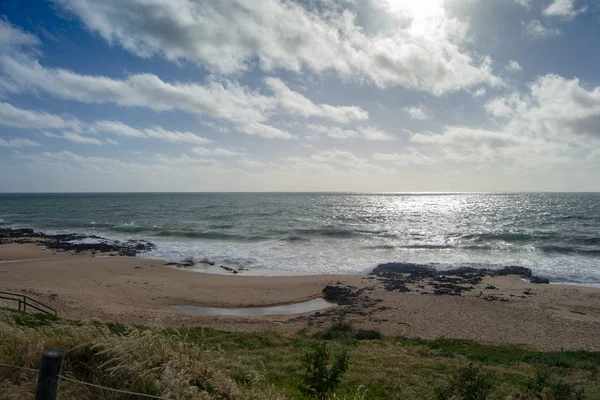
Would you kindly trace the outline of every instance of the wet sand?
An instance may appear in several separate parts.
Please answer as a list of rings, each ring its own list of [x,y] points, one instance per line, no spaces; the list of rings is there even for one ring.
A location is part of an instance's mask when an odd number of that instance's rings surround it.
[[[428,292],[413,284],[410,292],[389,291],[378,277],[349,275],[291,276],[261,277],[256,276],[203,274],[165,265],[165,261],[100,254],[77,254],[43,249],[35,243],[0,245],[0,291],[26,294],[57,309],[61,317],[76,319],[90,319],[156,326],[208,326],[220,329],[250,331],[275,331],[283,333],[294,333],[306,327],[320,329],[342,319],[361,328],[378,330],[387,335],[433,339],[441,337],[467,339],[496,344],[518,344],[545,350],[573,349],[600,350],[597,334],[600,330],[600,289],[563,285],[530,284],[517,276],[487,277],[472,290],[458,296],[423,294]],[[352,290],[355,300],[352,305],[339,305],[323,311],[303,314],[253,317],[195,315],[172,309],[173,305],[208,307],[259,307],[295,303],[323,297],[323,289],[327,284]]]

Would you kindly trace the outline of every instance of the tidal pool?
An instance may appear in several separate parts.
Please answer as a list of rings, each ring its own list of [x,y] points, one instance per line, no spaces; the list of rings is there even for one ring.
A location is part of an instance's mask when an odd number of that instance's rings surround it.
[[[284,305],[279,306],[261,307],[222,308],[212,307],[203,307],[179,305],[175,305],[171,307],[183,312],[204,315],[250,316],[285,315],[304,313],[321,310],[335,306],[335,303],[331,303],[321,298],[303,302]]]

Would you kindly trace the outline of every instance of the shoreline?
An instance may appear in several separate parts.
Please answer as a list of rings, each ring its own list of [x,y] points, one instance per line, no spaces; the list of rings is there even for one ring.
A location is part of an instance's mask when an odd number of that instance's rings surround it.
[[[520,274],[489,275],[468,271],[459,271],[454,275],[433,274],[429,271],[393,269],[394,274],[354,275],[255,276],[240,274],[221,275],[201,273],[167,265],[164,261],[107,254],[103,252],[75,254],[73,250],[43,249],[40,243],[32,243],[26,238],[0,239],[0,260],[21,262],[0,263],[0,290],[26,294],[59,310],[59,316],[72,319],[95,320],[150,326],[203,326],[232,331],[272,331],[290,335],[306,328],[317,330],[341,321],[350,323],[361,329],[375,329],[388,336],[413,338],[436,339],[441,337],[472,340],[492,344],[516,344],[543,350],[600,350],[597,333],[600,328],[600,289],[579,286],[538,284],[523,281]],[[231,308],[281,306],[318,298],[334,301],[339,305],[320,311],[289,315],[243,316],[196,315],[175,310],[171,306],[222,307]]]

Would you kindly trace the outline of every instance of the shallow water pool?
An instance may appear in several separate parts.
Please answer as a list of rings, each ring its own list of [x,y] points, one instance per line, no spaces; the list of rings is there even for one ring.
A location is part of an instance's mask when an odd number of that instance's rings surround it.
[[[279,306],[261,307],[224,308],[177,305],[171,306],[180,311],[188,313],[206,315],[248,316],[286,315],[297,314],[316,311],[332,307],[337,304],[331,303],[321,298],[303,302],[284,305]]]

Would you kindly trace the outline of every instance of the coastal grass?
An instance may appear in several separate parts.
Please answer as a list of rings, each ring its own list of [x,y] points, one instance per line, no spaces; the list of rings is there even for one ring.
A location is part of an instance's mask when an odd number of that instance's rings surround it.
[[[336,393],[336,399],[435,399],[436,389],[446,386],[458,369],[472,364],[480,366],[483,372],[492,374],[494,385],[490,399],[506,399],[525,387],[528,381],[539,371],[546,371],[553,376],[585,389],[585,399],[600,398],[600,352],[541,352],[517,346],[492,346],[470,341],[448,339],[426,340],[382,337],[375,332],[366,333],[346,324],[339,324],[318,332],[305,329],[293,335],[282,335],[270,332],[258,333],[229,332],[200,327],[165,328],[157,327],[135,327],[118,323],[82,322],[0,309],[0,363],[37,369],[42,349],[57,346],[66,350],[64,374],[72,378],[109,387],[129,390],[176,399],[302,399],[298,386],[303,376],[301,357],[324,340],[333,351],[348,351],[349,369]],[[32,398],[36,380],[35,373],[0,367],[0,391],[2,399],[18,400]],[[78,399],[127,399],[132,398],[62,381],[60,388],[60,398]]]

